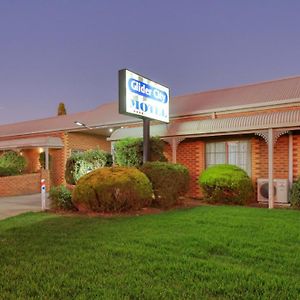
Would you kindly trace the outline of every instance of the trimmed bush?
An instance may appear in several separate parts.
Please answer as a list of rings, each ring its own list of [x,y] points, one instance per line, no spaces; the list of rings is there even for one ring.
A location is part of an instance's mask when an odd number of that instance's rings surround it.
[[[292,207],[296,208],[300,208],[300,177],[298,180],[294,182],[290,191],[290,202]]]
[[[188,169],[184,166],[179,164],[175,164],[163,162],[148,162],[139,168],[141,171],[146,174],[152,184],[155,196],[154,204],[159,207],[167,208],[175,204],[179,197],[185,195],[188,190],[189,186],[189,182],[190,178]]]
[[[114,147],[115,153],[115,163],[120,166],[131,166],[138,167],[142,165],[143,161],[143,140],[140,138],[127,138],[116,142]],[[150,161],[167,161],[163,153],[164,145],[163,141],[156,137],[152,137],[150,140]]]
[[[11,176],[17,175],[19,173],[17,172],[15,167],[4,167],[0,166],[0,177]]]
[[[25,169],[27,165],[26,159],[18,153],[14,151],[8,151],[3,153],[0,157],[0,176],[7,176],[18,175],[22,173]]]
[[[81,153],[75,153],[71,155],[68,159],[66,164],[65,177],[67,183],[74,185],[79,179],[79,178],[95,169],[113,165],[112,164],[112,158],[111,154],[101,150],[97,149],[93,150],[89,150]]]
[[[223,165],[218,165],[207,168],[200,176],[198,181],[203,190],[204,196],[206,201],[217,203],[229,203],[242,205],[252,200],[254,196],[253,188],[252,183],[250,178],[245,171],[238,167],[233,165],[221,164]]]
[[[51,201],[51,208],[55,209],[70,210],[74,210],[75,208],[72,202],[72,195],[70,191],[63,185],[59,185],[61,186],[51,187],[49,194],[49,197]]]
[[[84,176],[79,180],[73,192],[73,202],[78,209],[82,211],[110,212],[114,212],[130,210],[137,210],[142,208],[151,204],[153,191],[152,190],[150,181],[144,174],[135,168],[115,167],[103,168],[95,170]]]

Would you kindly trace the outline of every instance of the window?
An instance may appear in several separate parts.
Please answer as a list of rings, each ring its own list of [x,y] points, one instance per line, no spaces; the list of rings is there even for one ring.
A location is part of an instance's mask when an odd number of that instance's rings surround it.
[[[206,167],[218,164],[232,164],[240,167],[246,171],[250,176],[251,170],[251,160],[250,145],[249,141],[228,141],[226,142],[222,142],[206,143]]]

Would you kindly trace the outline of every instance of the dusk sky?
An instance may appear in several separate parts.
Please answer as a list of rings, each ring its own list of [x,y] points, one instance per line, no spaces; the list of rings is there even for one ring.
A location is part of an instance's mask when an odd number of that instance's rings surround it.
[[[173,96],[219,88],[227,87],[291,76],[300,75],[300,1],[253,0],[245,1],[235,0],[161,1],[68,0],[0,0],[0,124],[47,117],[56,115],[58,103],[64,102],[69,113],[88,110],[104,103],[117,100],[118,88],[118,70],[124,68],[137,72],[170,87]]]

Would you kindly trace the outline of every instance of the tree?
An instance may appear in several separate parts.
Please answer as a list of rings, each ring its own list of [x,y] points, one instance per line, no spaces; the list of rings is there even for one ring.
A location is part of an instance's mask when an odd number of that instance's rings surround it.
[[[58,106],[58,111],[57,115],[59,116],[61,115],[65,115],[67,114],[65,106],[66,105],[62,102],[60,102]]]

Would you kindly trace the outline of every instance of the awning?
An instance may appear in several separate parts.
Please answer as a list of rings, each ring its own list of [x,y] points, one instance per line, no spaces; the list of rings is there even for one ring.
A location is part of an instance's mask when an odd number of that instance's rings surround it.
[[[36,147],[49,148],[61,148],[63,147],[63,143],[61,139],[57,137],[53,137],[47,136],[49,137],[40,137],[21,139],[16,139],[4,141],[0,141],[0,150],[19,149],[32,148]]]
[[[291,110],[289,111],[267,113],[259,113],[255,115],[244,116],[229,118],[212,119],[204,120],[186,121],[167,124],[162,124],[150,126],[150,135],[153,136],[165,137],[172,136],[183,136],[187,137],[189,136],[214,135],[218,134],[222,135],[230,133],[249,132],[254,132],[257,130],[272,128],[285,128],[300,127],[300,110]],[[134,127],[132,128],[121,128],[114,131],[108,140],[113,141],[128,137],[142,137],[143,133],[142,127]]]

